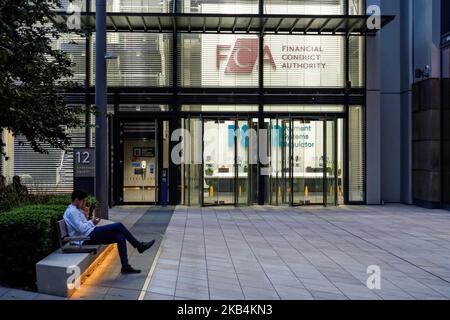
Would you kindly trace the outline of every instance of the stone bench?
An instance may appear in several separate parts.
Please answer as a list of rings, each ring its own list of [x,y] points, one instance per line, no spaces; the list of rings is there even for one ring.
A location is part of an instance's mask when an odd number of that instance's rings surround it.
[[[46,294],[64,297],[69,297],[75,292],[76,288],[67,284],[74,278],[75,269],[79,267],[80,277],[80,285],[91,274],[110,252],[117,246],[113,244],[111,245],[96,245],[82,246],[86,248],[96,249],[88,253],[65,253],[61,248],[51,254],[36,264],[37,286],[38,292]],[[113,221],[105,220],[101,220],[98,226],[114,223]],[[69,244],[64,246],[71,246]]]

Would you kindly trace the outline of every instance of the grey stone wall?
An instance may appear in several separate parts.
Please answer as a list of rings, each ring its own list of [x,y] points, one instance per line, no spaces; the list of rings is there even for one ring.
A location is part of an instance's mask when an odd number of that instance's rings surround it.
[[[441,133],[441,110],[442,106],[441,95],[441,79],[427,79],[413,84],[412,115],[413,120],[412,131],[412,154],[413,162],[412,167],[413,195],[414,203],[431,208],[437,208],[441,206],[442,189],[441,180],[441,148],[442,144]]]

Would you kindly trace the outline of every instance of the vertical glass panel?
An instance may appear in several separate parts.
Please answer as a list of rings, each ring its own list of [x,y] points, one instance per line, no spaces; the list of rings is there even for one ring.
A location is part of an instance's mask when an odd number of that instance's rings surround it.
[[[272,177],[274,173],[272,166],[273,159],[272,156],[273,135],[272,132],[273,120],[266,118],[260,126],[264,131],[260,132],[258,130],[259,140],[259,149],[263,148],[262,150],[258,150],[258,157],[260,164],[260,173],[262,178],[264,182],[264,204],[268,204],[273,205],[272,200]],[[265,132],[265,136],[261,134]],[[276,125],[276,120],[274,124]]]
[[[237,164],[237,199],[239,205],[248,205],[250,201],[249,197],[250,195],[250,191],[249,187],[251,172],[249,157],[250,147],[250,124],[248,120],[238,120],[237,122],[238,126],[236,131],[237,143],[236,149],[237,151]]]
[[[366,10],[365,11],[364,2],[366,0],[348,0],[349,2],[349,14],[352,15],[364,15]]]
[[[164,13],[173,12],[173,4],[174,0],[107,0],[106,3],[107,8],[107,12],[135,12],[158,13]],[[96,7],[96,0],[91,0],[91,11],[95,13]],[[62,0],[67,1],[69,0]],[[82,1],[85,2],[85,0]]]
[[[178,9],[179,12],[188,13],[213,13],[236,14],[258,14],[258,0],[212,0],[176,0]]]
[[[326,121],[326,175],[327,173],[326,183],[327,205],[333,206],[337,204],[337,162],[337,151],[336,147],[337,129],[335,120]]]
[[[157,202],[157,183],[158,161],[157,138],[156,134],[157,130],[157,124],[155,120],[154,122],[136,123],[124,123],[124,139],[123,148],[124,152],[123,157],[124,161],[123,170],[124,202]]]
[[[204,143],[204,174],[205,180],[204,205],[216,205],[235,204],[235,143],[234,134],[235,122],[228,120],[204,120],[204,131],[203,135]]]
[[[270,156],[270,174],[269,187],[270,193],[269,204],[274,205],[278,205],[279,199],[278,194],[281,194],[281,190],[279,187],[279,183],[281,175],[281,170],[282,164],[281,160],[282,146],[282,131],[281,127],[278,123],[278,119],[271,119],[269,125]]]
[[[282,171],[281,182],[279,186],[281,186],[281,200],[281,204],[287,205],[291,203],[291,171],[290,150],[289,146],[290,144],[291,124],[289,119],[284,119],[281,121],[282,129],[282,149],[281,147],[282,155],[281,159],[282,163]]]
[[[338,136],[337,143],[337,174],[338,178],[337,187],[338,204],[340,205],[344,204],[344,147],[344,119],[338,119],[337,122],[338,129],[337,132]]]
[[[166,87],[172,85],[172,34],[127,33],[107,33],[107,50],[112,59],[107,59],[108,86],[137,86]],[[95,61],[95,34],[92,38],[92,54],[91,61]],[[95,63],[92,63],[91,67],[93,78],[91,83],[95,83]]]
[[[293,160],[293,205],[303,205],[308,197],[307,194],[308,190],[306,188],[306,173],[305,160],[306,152],[308,145],[305,145],[309,139],[309,135],[304,132],[307,127],[304,120],[298,120],[294,119],[293,122],[293,127],[294,131],[293,135],[293,146],[292,150]]]
[[[264,60],[264,87],[342,87],[344,83],[344,38],[339,36],[310,36],[288,35],[265,35]]]
[[[265,13],[270,14],[288,14],[329,15],[333,15],[344,14],[344,0],[264,0],[265,8]]]
[[[183,197],[185,205],[197,206],[201,205],[201,189],[205,188],[206,192],[207,190],[206,184],[201,179],[201,174],[202,166],[201,162],[202,154],[202,123],[200,119],[192,118],[183,120],[185,130],[189,132],[187,137],[183,136],[184,146],[184,151],[183,158],[184,156],[183,175],[184,179],[183,183],[184,187],[184,193]]]
[[[259,83],[258,62],[258,38],[253,35],[246,35],[204,34],[200,35],[180,34],[179,39],[178,51],[179,65],[179,85],[183,87],[257,87]]]
[[[364,150],[364,114],[362,106],[350,106],[349,109],[349,171],[349,201],[354,202],[363,202],[365,198],[364,195],[365,191],[365,180],[364,173],[365,169]]]
[[[67,53],[73,63],[73,67],[72,69],[74,74],[72,78],[66,79],[64,80],[70,80],[80,84],[84,84],[86,77],[86,38],[73,34],[64,34],[58,39],[54,39],[52,43],[52,49],[56,50],[60,50]]]
[[[293,152],[294,205],[324,204],[324,167],[325,163],[324,154],[324,122],[321,120],[310,120],[303,119],[299,120],[293,120],[292,144]]]
[[[290,165],[289,156],[290,122],[288,118],[272,119],[270,129],[270,167],[270,205],[286,205],[290,203],[290,194],[291,190],[290,185]]]
[[[349,79],[351,82],[352,87],[365,87],[365,37],[351,36],[349,39]]]
[[[258,164],[264,161],[259,162],[259,156],[258,154],[259,150],[258,145],[259,137],[258,139],[259,130],[258,126],[259,122],[257,118],[253,118],[250,122],[252,133],[248,135],[249,151],[249,162],[250,160],[249,169],[249,182],[250,204],[258,204],[259,192],[260,192],[259,185],[259,179],[264,179],[264,171],[261,177],[258,170]],[[268,149],[263,149],[266,151]],[[263,141],[260,142],[263,144]]]

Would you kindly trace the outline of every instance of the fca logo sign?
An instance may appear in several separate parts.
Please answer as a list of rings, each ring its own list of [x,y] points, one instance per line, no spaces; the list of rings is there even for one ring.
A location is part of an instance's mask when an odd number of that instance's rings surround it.
[[[237,39],[230,53],[231,45],[217,45],[216,50],[216,65],[217,69],[220,69],[222,60],[228,60],[225,70],[225,74],[251,74],[258,58],[259,39]],[[269,47],[265,46],[263,51],[264,57],[264,63],[268,62],[275,71],[276,69],[276,65]]]

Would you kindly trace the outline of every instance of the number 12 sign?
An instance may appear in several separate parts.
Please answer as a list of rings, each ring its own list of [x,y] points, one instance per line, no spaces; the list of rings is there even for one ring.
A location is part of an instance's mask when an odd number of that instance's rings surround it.
[[[79,178],[88,178],[95,177],[95,148],[74,148],[74,177]]]

